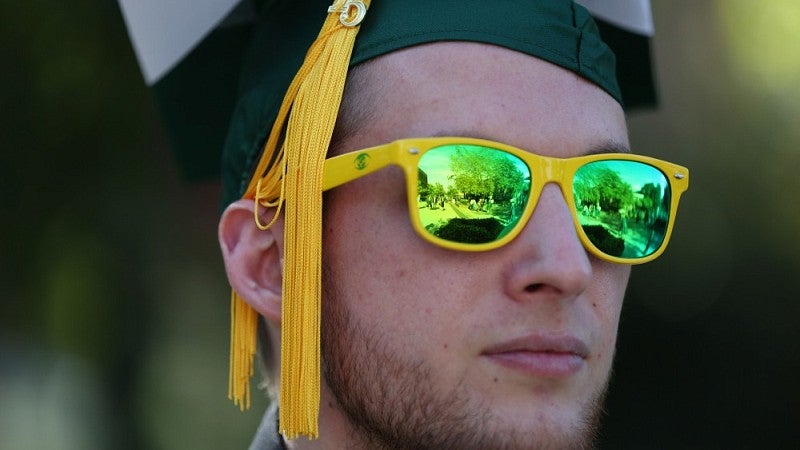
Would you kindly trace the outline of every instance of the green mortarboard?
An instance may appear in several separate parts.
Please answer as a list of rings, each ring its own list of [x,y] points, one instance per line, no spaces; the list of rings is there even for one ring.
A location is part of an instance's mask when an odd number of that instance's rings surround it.
[[[614,55],[600,37],[597,27],[586,10],[568,1],[495,1],[488,8],[486,2],[478,0],[461,0],[457,5],[447,2],[377,0],[370,7],[369,18],[361,26],[351,60],[352,65],[395,50],[426,42],[462,40],[495,44],[545,59],[588,78],[622,103],[622,95],[616,80]],[[234,110],[222,158],[223,204],[227,204],[241,197],[249,181],[254,160],[259,156],[285,91],[302,62],[306,51],[318,32],[329,1],[314,0],[303,2],[287,2],[264,11],[255,27],[243,65],[238,104]]]
[[[220,157],[239,95],[243,69],[253,61],[245,62],[247,51],[256,47],[251,39],[271,19],[279,25],[273,34],[279,38],[273,44],[282,56],[277,62],[264,60],[264,64],[277,65],[292,55],[297,66],[305,51],[300,41],[313,38],[319,27],[320,2],[291,2],[280,0],[196,0],[184,6],[185,10],[170,6],[174,11],[165,11],[167,5],[158,0],[119,0],[147,82],[151,85],[178,164],[185,179],[190,181],[218,178],[220,174]],[[626,110],[655,106],[656,92],[651,64],[650,39],[652,28],[649,0],[584,0],[578,2],[587,6],[594,17],[604,41],[610,46],[617,58],[616,73]],[[217,20],[206,19],[208,29],[199,30],[197,38],[188,40],[172,37],[187,28],[185,24],[198,9],[210,9],[206,4],[220,4]],[[150,55],[166,43],[184,41],[189,47],[178,61]],[[461,14],[482,17],[486,3],[462,8]],[[314,10],[311,16],[301,15],[293,18],[284,14],[310,9]],[[163,17],[163,31],[155,30],[154,18]],[[289,32],[282,24],[288,21],[299,27]],[[426,2],[421,11],[426,10],[443,2]],[[144,8],[156,9],[148,15],[137,11]],[[536,2],[519,2],[513,4],[524,5]],[[145,40],[148,34],[153,34],[149,41]],[[398,3],[383,0],[379,3]]]

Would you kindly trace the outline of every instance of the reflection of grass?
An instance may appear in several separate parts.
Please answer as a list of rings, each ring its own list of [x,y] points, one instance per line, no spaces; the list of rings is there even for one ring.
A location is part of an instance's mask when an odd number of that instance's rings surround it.
[[[429,226],[429,230],[436,236],[450,241],[466,243],[482,243],[489,242],[497,238],[503,229],[503,224],[494,217],[476,219],[454,218],[447,221],[446,223]]]

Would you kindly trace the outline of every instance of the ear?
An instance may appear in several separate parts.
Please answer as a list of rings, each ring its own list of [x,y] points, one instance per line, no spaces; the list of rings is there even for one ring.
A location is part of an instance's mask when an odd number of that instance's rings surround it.
[[[279,324],[281,316],[282,270],[283,240],[283,216],[279,217],[268,230],[262,230],[257,227],[254,220],[254,200],[242,199],[228,206],[221,217],[218,230],[218,237],[229,282],[237,294],[252,307],[268,320]],[[261,223],[269,223],[275,214],[275,208],[266,208],[260,215]]]

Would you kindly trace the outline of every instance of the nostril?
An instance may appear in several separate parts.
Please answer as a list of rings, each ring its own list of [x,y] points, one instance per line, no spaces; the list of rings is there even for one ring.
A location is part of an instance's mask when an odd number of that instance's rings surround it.
[[[536,283],[534,284],[530,284],[525,287],[525,291],[529,293],[533,293],[539,291],[545,285],[542,283]]]

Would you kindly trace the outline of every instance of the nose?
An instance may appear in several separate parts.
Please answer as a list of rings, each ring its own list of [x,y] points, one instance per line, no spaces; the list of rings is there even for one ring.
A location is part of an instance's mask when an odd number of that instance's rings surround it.
[[[519,300],[535,298],[574,298],[588,287],[592,277],[592,263],[577,234],[571,212],[558,186],[549,183],[543,190],[533,214],[523,230],[509,245],[512,256],[506,279],[507,294],[512,298]]]

